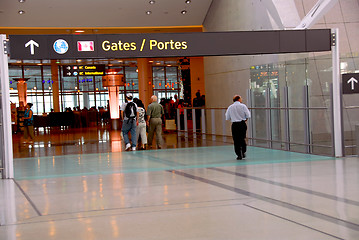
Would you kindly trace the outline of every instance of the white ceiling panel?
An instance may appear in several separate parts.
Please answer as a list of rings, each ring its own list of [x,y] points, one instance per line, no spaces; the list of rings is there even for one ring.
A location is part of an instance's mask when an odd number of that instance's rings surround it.
[[[155,0],[155,4],[150,4],[150,0],[26,0],[22,3],[17,0],[0,0],[0,27],[44,27],[48,28],[85,27],[94,28],[99,27],[157,27],[202,25],[212,1],[213,0],[191,0],[188,5],[185,0]],[[22,9],[25,13],[21,15],[18,12]],[[180,13],[184,10],[188,11],[185,15]],[[145,14],[148,11],[152,11],[150,15]]]

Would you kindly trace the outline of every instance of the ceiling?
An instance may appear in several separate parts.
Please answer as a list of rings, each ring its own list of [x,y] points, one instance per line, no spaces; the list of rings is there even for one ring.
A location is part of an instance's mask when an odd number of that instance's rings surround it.
[[[154,0],[155,4],[151,4],[149,0],[0,0],[0,29],[13,28],[67,28],[71,29],[78,28],[89,28],[93,29],[100,28],[121,28],[156,27],[193,26],[201,26],[211,5],[212,0],[192,0],[187,4],[185,0]],[[180,12],[184,10],[188,11],[185,15]],[[24,14],[18,14],[20,10],[24,11]],[[151,14],[147,15],[146,11],[151,11]]]

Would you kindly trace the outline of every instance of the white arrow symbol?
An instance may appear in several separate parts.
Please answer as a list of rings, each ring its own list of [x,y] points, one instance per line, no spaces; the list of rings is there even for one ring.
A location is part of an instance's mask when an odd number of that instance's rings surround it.
[[[358,80],[353,77],[351,78],[347,81],[348,84],[351,83],[351,90],[354,90],[354,84],[359,82],[358,81]]]
[[[30,51],[31,55],[34,55],[35,53],[34,49],[35,45],[37,47],[39,47],[39,44],[33,40],[31,40],[25,44],[25,48],[26,47],[30,46]]]

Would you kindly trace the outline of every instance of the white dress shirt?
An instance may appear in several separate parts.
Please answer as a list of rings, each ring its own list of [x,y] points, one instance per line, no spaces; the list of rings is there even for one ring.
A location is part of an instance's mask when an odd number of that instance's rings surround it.
[[[225,114],[226,120],[230,120],[232,122],[239,122],[247,120],[249,117],[250,119],[250,113],[246,105],[238,101],[237,101],[228,107],[228,108]]]

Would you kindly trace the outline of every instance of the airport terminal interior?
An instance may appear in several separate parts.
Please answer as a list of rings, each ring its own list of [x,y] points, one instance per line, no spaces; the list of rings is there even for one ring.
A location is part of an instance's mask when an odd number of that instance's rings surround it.
[[[355,0],[138,0],[69,1],[14,0],[0,3],[0,33],[8,38],[10,49],[6,57],[6,70],[1,64],[0,139],[0,240],[47,239],[214,239],[359,239],[359,93],[336,92],[334,77],[336,52],[338,59],[338,75],[354,77],[351,81],[341,80],[340,92],[348,84],[350,90],[356,91],[355,77],[359,74],[359,2]],[[158,36],[176,36],[184,39],[191,34],[284,31],[328,29],[332,33],[329,50],[302,52],[238,54],[186,55],[163,56],[166,49],[189,48],[189,42],[173,40],[158,46],[160,53],[155,56],[132,55],[104,57],[54,58],[30,56],[40,48],[30,42],[22,51],[14,50],[16,37],[31,36],[60,36],[56,40],[84,38],[77,45],[78,51],[89,52],[94,51],[89,36],[136,37]],[[142,138],[135,151],[127,151],[123,136],[120,107],[128,94],[143,101],[146,110],[154,94],[164,109],[162,129],[163,144],[141,149]],[[251,114],[247,122],[247,154],[239,161],[234,150],[230,121],[225,120],[225,113],[235,95],[241,95]],[[24,139],[24,115],[26,103],[32,103],[34,139]],[[123,41],[110,46],[104,40],[102,49],[117,50],[135,48]],[[336,108],[336,95],[340,95],[341,108]],[[63,44],[57,49],[55,44],[50,48],[59,53],[63,48]],[[221,46],[206,46],[208,51],[214,51]],[[26,51],[23,59],[12,57]],[[258,41],[258,49],[264,49],[262,39]],[[79,68],[91,69],[82,75]],[[4,95],[9,103],[5,108]]]

